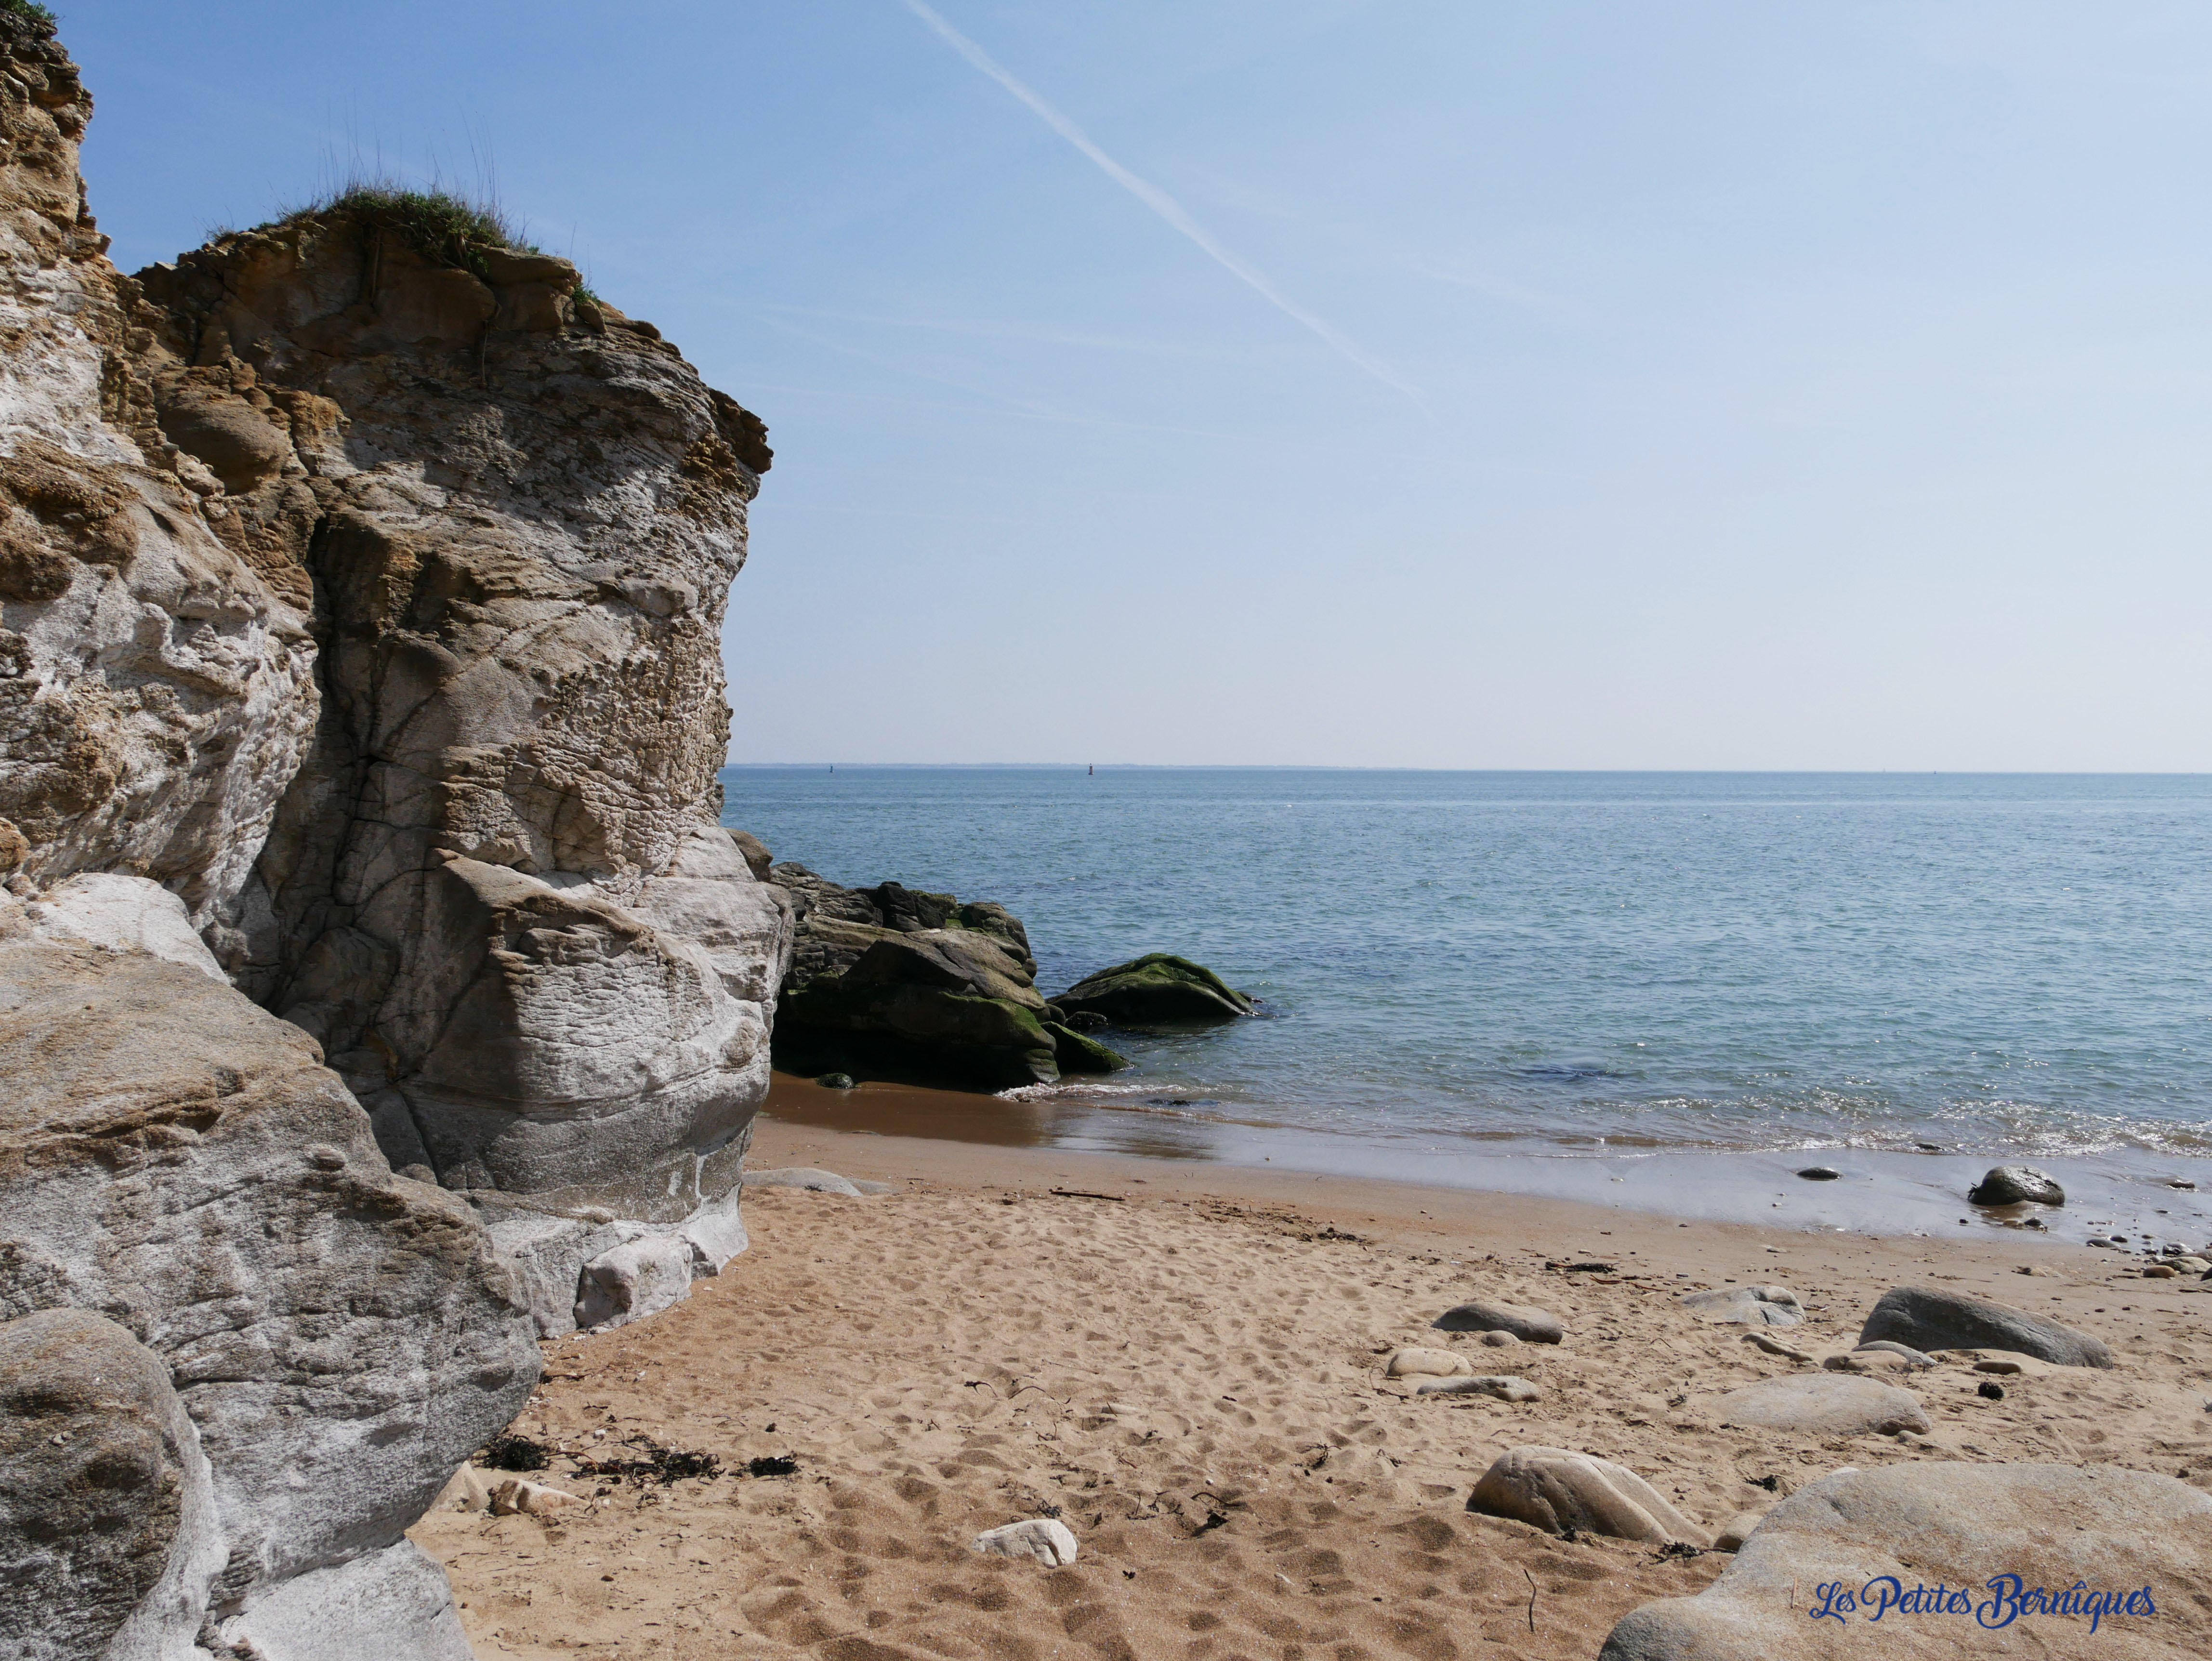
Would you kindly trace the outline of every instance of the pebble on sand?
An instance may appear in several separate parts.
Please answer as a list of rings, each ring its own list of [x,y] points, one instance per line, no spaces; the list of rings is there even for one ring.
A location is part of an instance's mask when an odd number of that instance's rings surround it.
[[[1074,1561],[1078,1555],[1078,1542],[1072,1530],[1062,1521],[1049,1518],[1028,1519],[987,1530],[975,1537],[972,1548],[976,1553],[1035,1561],[1048,1567],[1058,1567]]]
[[[1679,1541],[1702,1548],[1710,1542],[1705,1529],[1677,1509],[1634,1471],[1601,1457],[1554,1447],[1530,1445],[1511,1449],[1496,1460],[1476,1485],[1467,1503],[1468,1511],[1512,1518],[1553,1533],[1577,1530],[1653,1543]]]

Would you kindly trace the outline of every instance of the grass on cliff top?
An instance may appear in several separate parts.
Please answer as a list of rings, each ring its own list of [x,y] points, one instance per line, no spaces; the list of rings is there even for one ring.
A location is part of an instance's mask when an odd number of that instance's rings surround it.
[[[305,206],[288,211],[271,223],[288,224],[314,217],[348,214],[395,233],[424,259],[437,264],[487,276],[486,252],[497,250],[538,253],[495,203],[471,198],[435,187],[426,190],[407,188],[392,182],[354,180]]]
[[[58,21],[56,15],[51,9],[33,0],[0,0],[0,10],[44,27],[51,32]]]
[[[522,235],[520,227],[493,198],[461,194],[434,185],[426,190],[408,187],[392,179],[356,177],[304,205],[289,209],[253,229],[264,230],[328,216],[352,216],[393,233],[430,262],[488,277],[487,252],[496,250],[537,256],[544,251]],[[587,283],[579,280],[572,297],[595,305],[605,304]],[[210,238],[233,234],[229,227],[211,227]],[[27,0],[0,0],[0,9],[11,9]]]

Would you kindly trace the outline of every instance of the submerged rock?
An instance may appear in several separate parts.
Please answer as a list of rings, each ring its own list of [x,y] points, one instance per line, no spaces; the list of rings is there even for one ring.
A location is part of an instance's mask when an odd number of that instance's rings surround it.
[[[1035,963],[1023,924],[1001,906],[884,882],[871,889],[845,889],[793,861],[772,866],[770,878],[791,898],[796,916],[793,964],[771,1041],[777,1065],[799,1073],[884,1078],[927,1085],[990,1090],[1055,1081],[1063,1072],[1104,1074],[1127,1065],[1126,1058],[1068,1026],[1034,986]]]
[[[1063,1011],[1096,1014],[1116,1025],[1128,1026],[1165,1025],[1224,1021],[1255,1013],[1255,1001],[1231,988],[1209,969],[1176,955],[1152,953],[1086,977],[1054,1001]]]

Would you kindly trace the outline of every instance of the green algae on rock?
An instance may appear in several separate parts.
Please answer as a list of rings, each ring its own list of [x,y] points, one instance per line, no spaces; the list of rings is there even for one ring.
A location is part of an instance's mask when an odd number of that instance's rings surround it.
[[[1054,1001],[1065,1012],[1096,1013],[1117,1025],[1134,1026],[1225,1021],[1255,1013],[1255,1000],[1229,987],[1215,972],[1179,956],[1155,952],[1097,972],[1076,983]]]

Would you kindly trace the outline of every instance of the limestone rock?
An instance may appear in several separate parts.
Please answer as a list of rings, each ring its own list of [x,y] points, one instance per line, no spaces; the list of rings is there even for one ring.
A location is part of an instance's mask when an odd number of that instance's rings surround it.
[[[183,1655],[198,1635],[206,1608],[208,1583],[224,1557],[208,1469],[192,1421],[172,1389],[167,1366],[119,1325],[80,1310],[50,1310],[0,1323],[0,1651],[25,1661],[93,1656],[163,1658]]]
[[[1988,1348],[2017,1352],[2058,1365],[2107,1367],[2113,1365],[2110,1351],[2100,1340],[2057,1322],[1965,1293],[1910,1286],[1891,1289],[1877,1303],[1861,1329],[1860,1344],[1887,1338],[1923,1351],[1963,1348]]]
[[[208,1588],[211,1622],[241,1618],[302,1576],[343,1569],[343,1585],[387,1584],[353,1565],[397,1543],[463,1457],[513,1418],[539,1375],[527,1318],[483,1227],[460,1198],[392,1175],[361,1109],[303,1034],[199,971],[145,955],[40,938],[16,903],[0,913],[0,1319],[65,1306],[96,1311],[125,1328],[167,1366],[198,1431],[228,1563]]]
[[[1170,1025],[1224,1021],[1255,1013],[1254,1001],[1228,986],[1214,971],[1182,958],[1164,953],[1153,953],[1098,971],[1081,980],[1053,1001],[1069,1013],[1095,1013],[1123,1026]]]
[[[1720,1422],[1817,1436],[1841,1436],[1890,1433],[1905,1429],[1926,1433],[1930,1423],[1918,1399],[1908,1391],[1865,1378],[1825,1372],[1775,1378],[1720,1394],[1707,1403],[1710,1413]]]
[[[1779,1286],[1751,1286],[1683,1294],[1681,1304],[1706,1320],[1755,1326],[1795,1326],[1803,1320],[1803,1311],[1795,1293]]]
[[[1517,1377],[1498,1375],[1478,1375],[1467,1377],[1431,1378],[1416,1385],[1415,1395],[1462,1394],[1480,1395],[1514,1403],[1532,1402],[1540,1399],[1541,1393],[1536,1385]]]
[[[1470,1301],[1451,1308],[1432,1323],[1437,1329],[1458,1332],[1504,1332],[1524,1342],[1557,1344],[1562,1341],[1566,1329],[1561,1318],[1542,1309],[1492,1301]]]
[[[141,952],[193,970],[228,986],[229,981],[192,924],[183,901],[177,895],[143,877],[88,872],[69,878],[27,903],[25,915],[36,932],[51,939],[84,941],[110,951]]]
[[[461,1626],[445,1570],[411,1542],[405,1539],[329,1567],[315,1569],[270,1586],[217,1628],[218,1638],[238,1655],[271,1657],[271,1661],[476,1661]]]
[[[589,1329],[622,1326],[668,1308],[689,1297],[692,1275],[691,1244],[680,1235],[648,1235],[612,1249],[583,1265],[574,1316],[577,1328]]]
[[[228,538],[233,521],[198,495],[164,452],[131,349],[135,330],[127,293],[82,203],[76,150],[92,103],[49,25],[11,10],[0,15],[0,65],[9,86],[42,90],[0,100],[0,596],[9,613],[0,642],[0,867],[43,888],[83,872],[128,871],[175,891],[198,928],[220,934],[233,919],[255,855],[318,718],[307,584],[263,567]]]
[[[2143,1661],[2180,1661],[2203,1653],[2203,1626],[2187,1613],[2189,1589],[2203,1590],[2205,1564],[2212,1561],[2212,1498],[2171,1478],[2110,1466],[1921,1462],[1832,1474],[1792,1494],[1769,1510],[1720,1577],[1698,1596],[1648,1603],[1619,1621],[1600,1652],[1600,1661],[1814,1661],[1874,1653],[1909,1661],[1942,1661],[1954,1655],[2108,1654]],[[2092,1640],[2086,1619],[2026,1614],[1992,1630],[1971,1614],[1914,1615],[1892,1608],[1878,1626],[1862,1605],[1844,1620],[1808,1618],[1824,1585],[1839,1584],[1856,1596],[1879,1577],[1894,1576],[1904,1591],[1920,1586],[1968,1589],[1974,1609],[1992,1598],[1987,1582],[2000,1573],[2055,1594],[2084,1580],[2091,1589],[2154,1589],[2158,1619],[2104,1621]]]
[[[1467,1510],[1517,1519],[1554,1534],[1573,1530],[1655,1543],[1674,1540],[1701,1547],[1709,1543],[1705,1530],[1682,1513],[1636,1473],[1610,1461],[1563,1449],[1533,1445],[1516,1448],[1499,1457],[1477,1483],[1467,1504]]]
[[[2063,1187],[2046,1173],[2031,1165],[2015,1165],[1991,1168],[1966,1195],[1971,1203],[1996,1207],[2029,1202],[2058,1208],[2065,1203]]]
[[[199,467],[239,545],[314,599],[325,703],[265,838],[247,841],[231,970],[252,997],[311,1031],[360,1095],[394,1165],[427,1164],[450,1189],[500,1189],[559,1209],[599,1202],[637,1220],[672,1225],[733,1186],[738,1137],[766,1091],[768,1029],[789,939],[788,909],[715,822],[728,721],[718,641],[726,593],[744,560],[747,508],[768,460],[758,422],[714,391],[657,334],[575,326],[567,262],[514,250],[484,249],[473,271],[442,263],[371,208],[354,204],[231,235],[139,276],[147,431]]]
[[[1497,1348],[1517,1345],[1523,1341],[1514,1332],[1500,1329],[1495,1329],[1480,1333],[1477,1342],[1486,1347]]]
[[[1049,1568],[1074,1562],[1079,1552],[1078,1541],[1071,1530],[1057,1518],[1032,1518],[987,1530],[975,1537],[971,1548],[981,1554],[1034,1561]]]
[[[1395,1349],[1388,1359],[1385,1369],[1386,1376],[1395,1378],[1464,1375],[1473,1372],[1468,1358],[1452,1351],[1430,1348],[1407,1347]]]

